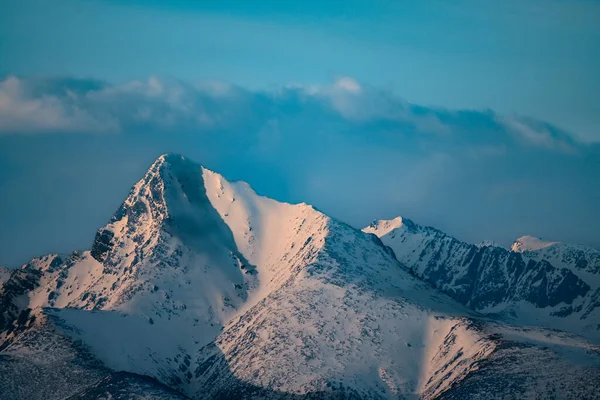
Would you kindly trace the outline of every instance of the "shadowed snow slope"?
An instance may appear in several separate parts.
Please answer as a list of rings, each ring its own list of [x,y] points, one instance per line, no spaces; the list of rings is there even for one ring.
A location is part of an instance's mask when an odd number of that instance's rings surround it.
[[[11,384],[16,375],[41,376],[50,368],[62,377],[60,392],[47,380],[28,391],[26,398],[65,398],[97,398],[116,387],[134,393],[145,388],[168,395],[164,385],[194,399],[215,398],[438,398],[464,395],[463,387],[474,393],[516,397],[577,394],[584,399],[596,393],[600,376],[598,348],[576,337],[542,330],[512,327],[479,320],[477,315],[413,275],[375,235],[364,233],[332,219],[307,204],[286,204],[257,195],[245,182],[229,182],[220,175],[176,155],[164,155],[153,164],[106,226],[98,230],[90,252],[43,256],[12,272],[0,290],[0,398],[25,398]],[[55,360],[70,360],[49,365],[33,362],[48,353]],[[504,382],[504,373],[514,365],[510,386]],[[401,219],[384,228],[390,232],[402,225]],[[80,362],[79,375],[72,372],[74,362]]]
[[[397,259],[412,270],[415,275],[429,282],[460,302],[477,311],[492,314],[508,321],[560,329],[583,335],[596,342],[600,342],[600,252],[595,249],[552,242],[544,242],[537,238],[526,236],[517,240],[510,251],[493,245],[474,245],[462,242],[434,228],[420,226],[409,220],[398,218],[387,221],[376,221],[362,231],[375,234],[387,245],[393,249]]]

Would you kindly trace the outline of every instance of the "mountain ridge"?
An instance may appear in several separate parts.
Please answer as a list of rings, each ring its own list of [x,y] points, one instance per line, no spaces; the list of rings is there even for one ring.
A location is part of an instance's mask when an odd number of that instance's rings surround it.
[[[393,249],[398,260],[409,266],[416,275],[431,283],[460,302],[479,312],[501,316],[510,321],[518,321],[523,313],[522,323],[545,326],[583,334],[597,342],[600,338],[600,326],[597,322],[600,304],[600,252],[592,248],[555,242],[545,242],[530,236],[525,236],[517,240],[511,250],[496,246],[484,246],[469,244],[434,228],[420,226],[411,221],[408,226],[402,224],[402,217],[387,221],[376,221],[362,230],[379,236],[385,244]]]

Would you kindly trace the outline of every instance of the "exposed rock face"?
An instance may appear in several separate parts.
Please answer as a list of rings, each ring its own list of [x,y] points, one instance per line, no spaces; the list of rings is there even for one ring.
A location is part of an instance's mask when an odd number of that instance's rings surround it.
[[[90,254],[93,258],[100,262],[104,262],[108,253],[112,248],[111,240],[115,237],[113,232],[107,229],[103,229],[97,232]]]
[[[462,242],[434,228],[420,226],[407,219],[398,218],[390,221],[376,221],[362,231],[378,235],[385,244],[392,248],[398,260],[407,266],[413,273],[472,309],[485,313],[499,314],[512,321],[561,329],[584,335],[596,341],[600,341],[600,316],[598,298],[600,278],[594,249],[528,240],[518,241],[511,250],[491,245],[478,246]]]
[[[37,258],[13,273],[0,290],[0,311],[3,316],[0,392],[9,398],[102,398],[134,398],[140,394],[162,398],[248,398],[283,399],[308,398],[331,399],[439,398],[464,396],[463,384],[476,394],[491,386],[500,397],[535,394],[541,397],[579,393],[584,398],[597,392],[597,383],[579,389],[577,379],[600,383],[600,356],[598,348],[577,337],[541,329],[526,329],[480,320],[480,316],[416,277],[418,269],[409,270],[377,236],[353,229],[305,204],[287,204],[259,196],[244,182],[229,182],[218,174],[173,154],[160,157],[133,189],[107,225],[99,229],[91,250],[66,256],[53,255]],[[466,246],[464,270],[474,269],[479,282],[468,281],[469,273],[455,275],[453,296],[463,295],[465,305],[489,305],[508,298],[545,304],[576,304],[579,298],[590,295],[591,287],[545,261],[511,258],[492,247]],[[517,278],[505,282],[507,287],[530,279],[542,281],[542,287],[527,288],[525,283],[511,298],[486,280],[502,281],[490,270],[479,271],[477,259],[502,260]],[[438,267],[429,272],[447,280],[451,271]],[[422,228],[405,220],[406,230],[416,235]],[[18,389],[12,382],[27,385],[23,379],[31,379],[37,387]],[[502,382],[513,364],[512,382]],[[563,378],[566,369],[573,373],[574,379]],[[547,364],[541,369],[535,365],[541,361]],[[557,385],[544,389],[548,381]]]
[[[0,348],[2,348],[2,342],[4,338],[10,335],[15,331],[21,330],[29,318],[29,314],[31,309],[27,307],[27,303],[20,302],[19,298],[25,295],[30,291],[39,286],[41,272],[34,269],[21,269],[13,272],[9,278],[0,289]]]

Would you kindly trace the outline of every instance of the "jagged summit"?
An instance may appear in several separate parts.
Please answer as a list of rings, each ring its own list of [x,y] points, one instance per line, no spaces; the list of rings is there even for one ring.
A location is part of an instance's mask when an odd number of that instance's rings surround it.
[[[407,230],[412,231],[416,231],[419,227],[410,219],[399,216],[395,218],[390,220],[374,220],[367,228],[363,229],[364,232],[377,234],[378,236],[382,236],[394,230],[399,229]]]
[[[548,242],[532,236],[523,236],[515,241],[512,247],[512,251],[522,253],[525,257],[536,260],[546,260],[554,265],[569,269],[577,273],[584,271],[595,275],[587,277],[594,282],[593,286],[600,285],[600,250],[593,248],[580,245],[574,245],[557,242]],[[600,289],[598,289],[598,303],[600,306]]]
[[[203,236],[199,225],[201,219],[203,224],[213,227],[217,221],[209,222],[217,217],[211,207],[207,197],[202,175],[204,170],[200,165],[175,154],[167,154],[159,157],[150,167],[143,178],[134,185],[128,196],[105,227],[99,229],[91,254],[97,261],[104,262],[109,252],[117,246],[123,248],[135,243],[147,246],[154,244],[166,233],[185,239],[195,235]]]

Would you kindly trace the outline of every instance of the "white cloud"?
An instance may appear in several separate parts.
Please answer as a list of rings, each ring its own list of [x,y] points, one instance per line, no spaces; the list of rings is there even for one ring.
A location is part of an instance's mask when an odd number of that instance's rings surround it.
[[[440,130],[444,129],[434,115],[417,116],[412,114],[409,104],[387,92],[371,88],[364,89],[356,80],[347,77],[341,78],[330,85],[290,85],[271,92],[250,91],[242,88],[216,82],[205,82],[190,84],[172,79],[168,80],[151,77],[145,81],[133,81],[118,85],[91,85],[86,89],[86,80],[78,80],[78,90],[70,90],[74,80],[29,80],[10,77],[0,82],[0,132],[8,133],[27,132],[110,132],[151,127],[161,129],[205,129],[230,124],[236,120],[241,121],[256,112],[274,112],[293,103],[320,107],[323,113],[337,113],[346,118],[359,121],[386,119],[410,122],[426,130]],[[272,116],[264,115],[265,120],[271,120]]]
[[[531,145],[570,152],[574,151],[572,139],[567,136],[556,131],[552,132],[552,128],[548,125],[522,117],[512,116],[499,116],[495,119],[501,124],[510,132]]]
[[[349,77],[343,77],[338,79],[337,79],[335,83],[334,82],[334,87],[352,93],[360,93],[362,89],[360,84],[355,80]]]
[[[71,92],[66,92],[66,97],[62,99],[51,94],[45,94],[38,96],[33,96],[28,92],[27,83],[13,76],[11,76],[0,82],[0,132],[19,133],[48,132],[104,132],[111,133],[119,130],[119,122],[109,115],[104,116],[100,119],[95,117],[79,106],[76,101],[72,101],[75,95]]]
[[[86,79],[23,79],[10,76],[0,81],[0,133],[18,133],[71,132],[75,133],[184,132],[205,132],[213,130],[232,132],[251,131],[262,137],[277,125],[278,137],[287,135],[284,121],[293,120],[296,125],[310,124],[315,129],[342,129],[328,126],[340,119],[345,120],[344,130],[363,131],[365,135],[373,135],[372,130],[385,131],[390,135],[432,134],[457,142],[477,141],[479,145],[499,146],[512,138],[525,144],[551,150],[572,151],[578,144],[567,134],[547,124],[521,117],[498,115],[490,111],[451,111],[411,104],[389,91],[364,85],[349,77],[341,77],[329,85],[288,85],[269,91],[253,91],[227,84],[212,81],[189,84],[178,80],[152,77],[144,81],[135,81],[114,85]],[[485,143],[479,143],[486,134]]]

